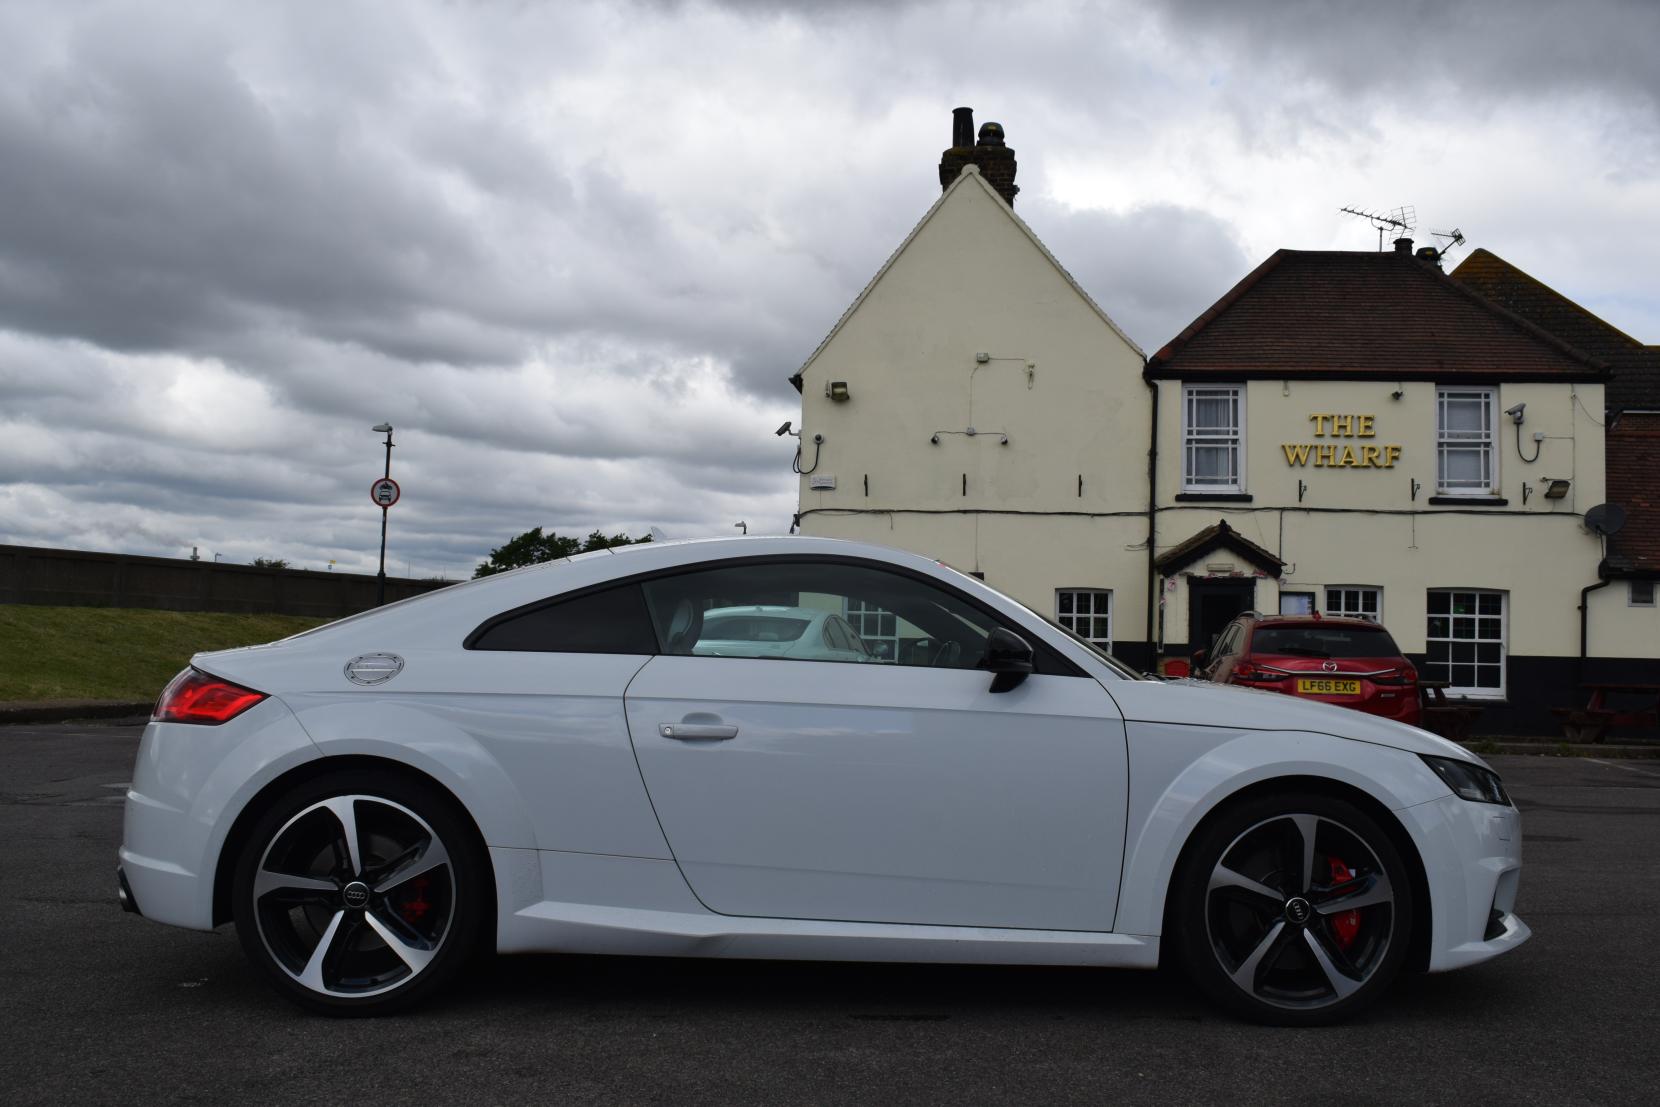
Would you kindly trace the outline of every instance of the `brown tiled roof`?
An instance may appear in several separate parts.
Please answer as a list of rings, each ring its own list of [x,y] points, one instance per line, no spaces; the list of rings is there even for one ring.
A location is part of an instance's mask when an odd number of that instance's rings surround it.
[[[1626,413],[1615,420],[1607,436],[1607,500],[1625,509],[1625,525],[1608,540],[1608,575],[1660,575],[1660,480],[1655,479],[1660,470],[1660,413]]]
[[[1292,251],[1278,250],[1148,361],[1147,376],[1169,378],[1336,378],[1524,380],[1528,379],[1605,380],[1606,365],[1445,276],[1433,263],[1399,252]]]
[[[1284,566],[1283,561],[1263,547],[1243,537],[1223,519],[1216,524],[1206,527],[1158,557],[1154,564],[1159,573],[1169,575],[1196,561],[1217,549],[1226,549],[1275,578],[1279,577]]]
[[[1452,278],[1578,349],[1607,362],[1613,375],[1607,389],[1607,407],[1614,410],[1637,408],[1660,410],[1660,347],[1645,345],[1486,249],[1477,249],[1450,273]]]

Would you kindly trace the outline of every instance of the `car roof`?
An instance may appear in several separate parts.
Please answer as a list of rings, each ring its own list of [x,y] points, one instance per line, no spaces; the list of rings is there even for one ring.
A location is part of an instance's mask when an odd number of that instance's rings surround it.
[[[1350,627],[1360,627],[1384,630],[1382,624],[1357,617],[1325,616],[1316,617],[1304,615],[1259,615],[1253,621],[1260,626],[1318,627],[1332,625]]]

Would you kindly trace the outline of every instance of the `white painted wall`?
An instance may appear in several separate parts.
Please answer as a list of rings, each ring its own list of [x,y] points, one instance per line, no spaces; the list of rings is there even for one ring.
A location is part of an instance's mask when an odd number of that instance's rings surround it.
[[[938,203],[802,372],[803,465],[815,460],[814,434],[825,435],[813,476],[835,476],[835,491],[814,491],[804,475],[800,493],[803,533],[867,540],[914,550],[987,575],[987,581],[1052,617],[1056,587],[1108,588],[1114,592],[1117,637],[1144,640],[1149,390],[1141,379],[1142,355],[1080,291],[977,173],[966,173]],[[835,403],[824,395],[827,381],[846,381],[852,398]]]

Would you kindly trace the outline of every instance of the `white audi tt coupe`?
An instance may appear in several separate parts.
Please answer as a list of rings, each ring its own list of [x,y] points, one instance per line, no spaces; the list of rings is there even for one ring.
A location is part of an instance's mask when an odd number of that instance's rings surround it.
[[[1467,750],[1419,730],[1345,709],[1229,687],[1145,680],[987,585],[924,557],[861,544],[796,537],[660,543],[593,553],[443,589],[265,646],[198,655],[162,694],[137,756],[117,874],[122,902],[149,919],[204,930],[233,920],[246,951],[283,993],[320,1012],[369,1015],[404,1007],[452,980],[476,951],[1151,967],[1173,959],[1215,1000],[1247,1018],[1296,1025],[1334,1021],[1376,999],[1404,969],[1453,970],[1510,950],[1530,935],[1514,912],[1522,844],[1518,815],[1496,775]],[[699,652],[707,612],[749,606],[833,612],[881,661],[781,655],[763,641],[751,657],[724,631],[718,656]]]

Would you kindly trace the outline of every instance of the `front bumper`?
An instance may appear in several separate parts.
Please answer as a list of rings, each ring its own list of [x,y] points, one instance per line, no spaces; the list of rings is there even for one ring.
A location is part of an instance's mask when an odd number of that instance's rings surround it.
[[[1397,811],[1418,842],[1431,895],[1432,919],[1429,970],[1433,972],[1452,970],[1484,961],[1519,946],[1531,936],[1531,930],[1514,913],[1521,868],[1521,822],[1516,808],[1469,801],[1452,795]]]

